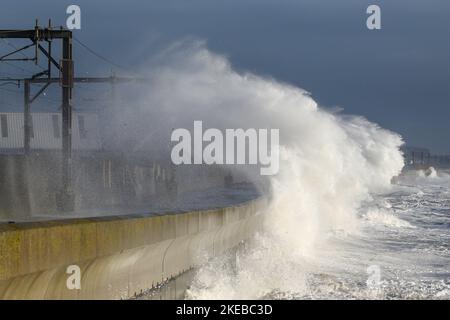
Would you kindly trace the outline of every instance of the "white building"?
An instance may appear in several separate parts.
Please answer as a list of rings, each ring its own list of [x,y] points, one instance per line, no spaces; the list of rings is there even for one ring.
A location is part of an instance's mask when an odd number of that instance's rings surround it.
[[[62,141],[62,118],[61,113],[31,113],[31,136],[30,145],[31,149],[40,150],[44,150],[61,149]],[[72,119],[72,148],[75,150],[95,150],[101,148],[101,142],[98,124],[98,115],[91,113],[79,113],[73,112]],[[24,117],[23,113],[15,112],[6,113],[0,111],[0,150],[4,153],[17,151],[23,149],[24,145]]]

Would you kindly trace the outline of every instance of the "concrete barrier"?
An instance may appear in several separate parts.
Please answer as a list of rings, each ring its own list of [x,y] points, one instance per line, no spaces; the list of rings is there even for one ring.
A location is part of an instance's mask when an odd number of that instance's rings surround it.
[[[124,299],[132,297],[175,277],[187,270],[203,263],[211,256],[218,255],[247,239],[262,226],[261,208],[265,205],[265,199],[259,199],[235,206],[211,210],[160,216],[124,216],[104,218],[75,219],[71,220],[13,224],[0,224],[0,299]],[[81,289],[68,289],[66,282],[70,275],[66,273],[69,265],[77,265],[81,271]]]

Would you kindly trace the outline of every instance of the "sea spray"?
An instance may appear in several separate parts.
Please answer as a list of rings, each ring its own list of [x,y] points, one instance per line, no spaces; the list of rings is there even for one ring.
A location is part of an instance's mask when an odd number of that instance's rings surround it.
[[[188,298],[260,298],[267,295],[292,293],[299,296],[308,292],[306,275],[333,233],[351,234],[358,229],[357,211],[363,201],[369,200],[372,193],[380,192],[389,188],[392,177],[399,174],[403,166],[403,157],[399,150],[402,140],[399,135],[383,129],[363,118],[331,113],[319,108],[308,92],[290,85],[252,74],[235,71],[225,57],[209,52],[201,42],[190,43],[179,42],[149,64],[159,66],[150,72],[151,82],[146,93],[131,97],[140,101],[134,113],[121,113],[122,120],[135,123],[133,134],[140,131],[143,138],[137,145],[143,149],[159,144],[164,146],[170,138],[170,128],[185,128],[200,118],[207,127],[223,129],[235,128],[280,129],[280,166],[278,175],[269,178],[271,186],[271,202],[266,211],[265,232],[257,235],[247,244],[245,250],[238,251],[236,264],[233,268],[226,257],[216,258],[200,269],[188,294]],[[158,118],[160,126],[156,125],[149,130],[148,120]],[[121,136],[126,141],[127,131]],[[114,142],[120,143],[120,138]]]

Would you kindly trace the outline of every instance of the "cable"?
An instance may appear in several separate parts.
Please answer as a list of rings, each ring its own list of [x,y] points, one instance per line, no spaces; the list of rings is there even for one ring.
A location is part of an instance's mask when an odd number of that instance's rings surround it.
[[[15,50],[18,50],[18,48],[7,40],[7,39],[2,38],[3,41],[8,45]],[[28,56],[27,56],[21,51],[19,52],[23,57],[28,58]]]
[[[6,39],[2,38],[3,41],[8,45],[15,50],[18,50],[18,48],[13,44]],[[22,51],[18,52],[18,53],[22,55],[23,57],[28,58],[27,54],[26,56]],[[36,64],[37,66],[43,70],[47,70],[39,64]],[[2,62],[4,62],[11,66],[17,67],[14,65],[5,61]],[[29,70],[27,72],[34,73]],[[20,68],[23,70],[26,70],[22,68]]]
[[[29,73],[34,74],[35,72],[28,69],[26,69],[22,67],[20,67],[11,63],[7,61],[0,61],[2,63],[6,63],[4,64],[11,66],[9,67],[13,67],[19,70],[20,70],[25,73]]]
[[[5,88],[0,87],[0,91],[1,90],[9,92],[18,94],[23,95],[23,92],[16,90]],[[54,99],[47,97],[44,95],[40,95],[39,98],[42,99],[48,100],[48,101],[60,103],[62,101],[55,99]]]
[[[30,72],[31,74],[31,71],[15,65],[11,63],[6,61],[2,61],[2,63],[4,63],[10,66],[20,70],[23,72]]]
[[[2,75],[6,75],[9,78],[15,78],[23,76],[23,74],[13,73],[0,71],[1,76]]]
[[[88,51],[95,56],[100,59],[110,64],[111,65],[121,69],[129,71],[129,68],[119,65],[100,54],[96,52],[88,46],[75,37],[73,37],[74,40]]]
[[[0,90],[6,91],[18,94],[22,94],[20,91],[16,90],[9,89],[0,87]]]

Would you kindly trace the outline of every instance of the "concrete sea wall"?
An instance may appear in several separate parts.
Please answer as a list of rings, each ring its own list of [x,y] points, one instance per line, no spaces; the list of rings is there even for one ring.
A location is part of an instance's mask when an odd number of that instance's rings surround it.
[[[0,299],[124,299],[132,297],[175,277],[187,270],[203,263],[210,257],[218,255],[247,239],[262,227],[262,210],[266,203],[265,199],[261,198],[232,207],[159,216],[138,215],[12,224],[0,223]],[[70,276],[66,271],[70,265],[77,265],[80,271],[81,289],[68,289],[67,282]]]

